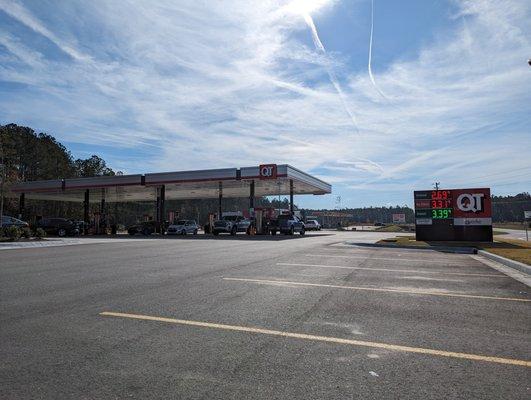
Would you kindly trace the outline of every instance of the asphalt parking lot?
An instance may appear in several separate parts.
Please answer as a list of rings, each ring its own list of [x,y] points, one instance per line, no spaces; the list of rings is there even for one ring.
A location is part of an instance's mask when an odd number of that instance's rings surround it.
[[[531,395],[531,320],[529,287],[483,264],[476,256],[422,251],[345,246],[345,240],[374,241],[381,233],[343,232],[275,240],[211,239],[199,238],[108,241],[66,246],[6,250],[0,251],[0,399],[162,399],[529,399]]]

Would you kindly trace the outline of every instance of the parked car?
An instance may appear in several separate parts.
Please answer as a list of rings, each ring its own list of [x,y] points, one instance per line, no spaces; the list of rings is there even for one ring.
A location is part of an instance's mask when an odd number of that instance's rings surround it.
[[[300,236],[305,234],[305,224],[296,216],[288,214],[280,215],[275,222],[271,225],[271,234],[274,235],[278,232],[283,233],[287,235],[292,235],[296,232],[300,232]]]
[[[28,227],[30,225],[26,222],[16,218],[4,215],[3,214],[1,223],[1,227],[8,227],[15,226],[19,228]]]
[[[220,220],[214,221],[212,232],[214,235],[218,235],[220,233],[228,233],[235,236],[238,232],[248,232],[251,225],[251,220],[247,219],[242,216],[225,216]]]
[[[152,220],[153,221],[145,221],[135,224],[131,225],[127,227],[127,231],[129,235],[144,234],[142,235],[148,236],[156,232],[157,228],[157,222]]]
[[[319,231],[321,230],[321,226],[317,220],[309,220],[304,223],[305,227],[305,230],[308,231],[312,230]]]
[[[56,235],[62,237],[69,235],[70,236],[74,236],[79,234],[80,232],[79,226],[73,221],[65,218],[41,218],[36,224],[36,228],[42,228],[47,234],[52,235]]]
[[[174,234],[179,234],[181,235],[192,234],[196,235],[200,227],[195,220],[179,220],[169,226],[167,230],[167,235]]]

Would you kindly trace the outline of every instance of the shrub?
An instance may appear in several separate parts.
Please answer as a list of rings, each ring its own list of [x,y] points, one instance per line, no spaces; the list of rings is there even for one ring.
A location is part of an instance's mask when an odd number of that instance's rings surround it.
[[[5,227],[4,232],[5,236],[9,238],[13,241],[17,241],[20,238],[21,232],[19,228],[15,226],[11,226],[6,228]]]
[[[46,232],[41,228],[37,228],[35,231],[35,237],[40,238],[42,238],[46,236]]]
[[[21,236],[25,238],[31,238],[32,234],[31,230],[28,227],[24,227],[20,229]]]

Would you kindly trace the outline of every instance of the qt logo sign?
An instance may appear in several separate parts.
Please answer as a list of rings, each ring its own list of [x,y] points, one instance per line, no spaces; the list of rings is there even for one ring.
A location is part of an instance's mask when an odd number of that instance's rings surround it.
[[[265,164],[259,166],[259,175],[261,179],[276,179],[277,175],[277,165],[275,164]]]
[[[483,193],[479,193],[473,194],[463,193],[457,197],[456,204],[459,210],[466,212],[483,212],[483,201],[485,194]]]

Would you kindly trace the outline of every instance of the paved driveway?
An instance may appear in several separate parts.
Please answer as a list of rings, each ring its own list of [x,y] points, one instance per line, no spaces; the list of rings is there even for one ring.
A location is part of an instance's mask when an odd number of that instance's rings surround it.
[[[366,248],[342,245],[347,240],[375,241],[378,233],[344,232],[272,240],[220,239],[199,238],[109,241],[85,245],[1,251],[0,258],[0,398],[93,399],[126,398],[149,399],[453,399],[528,399],[531,358],[529,342],[531,322],[529,287],[506,276],[470,256],[425,251]]]

